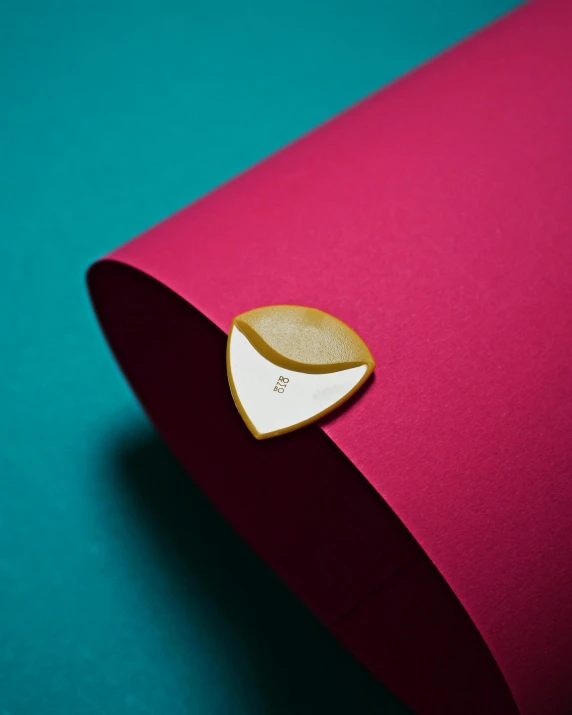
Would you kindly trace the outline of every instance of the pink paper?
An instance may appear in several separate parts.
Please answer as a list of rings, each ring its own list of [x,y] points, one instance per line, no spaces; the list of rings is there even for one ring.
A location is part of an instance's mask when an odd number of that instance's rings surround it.
[[[396,582],[400,564],[417,564],[419,544],[454,592],[491,651],[522,713],[564,715],[572,706],[572,206],[572,4],[566,0],[537,0],[416,72],[375,95],[115,252],[91,271],[90,286],[103,327],[137,393],[169,443],[230,520],[356,654],[421,712],[456,712],[442,687],[448,676],[430,672],[440,688],[423,697],[423,677],[389,671],[391,656],[382,658],[373,639],[376,617],[391,601],[376,605],[379,587]],[[375,379],[361,397],[321,426],[338,450],[314,427],[265,443],[254,441],[229,407],[222,335],[184,304],[181,298],[226,332],[234,315],[263,304],[292,303],[318,307],[344,320],[363,337],[377,360]],[[485,712],[510,712],[486,654],[479,655],[499,702]],[[118,270],[114,261],[129,265],[157,279],[138,292],[136,273]],[[152,324],[155,331],[147,349],[135,359],[129,349]],[[179,353],[161,349],[175,338],[182,341]],[[187,380],[197,398],[180,402]],[[196,332],[180,338],[186,318]],[[292,530],[290,514],[307,515]],[[309,459],[297,473],[295,454]],[[227,443],[234,459],[219,453]]]

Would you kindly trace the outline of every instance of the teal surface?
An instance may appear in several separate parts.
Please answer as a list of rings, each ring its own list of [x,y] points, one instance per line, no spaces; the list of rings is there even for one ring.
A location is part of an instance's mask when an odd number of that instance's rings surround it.
[[[326,714],[365,715],[409,712],[332,638],[216,514],[156,438],[112,361],[92,316],[84,288],[84,270],[98,257],[358,99],[415,66],[516,4],[515,0],[293,0],[289,3],[169,0],[25,1],[0,4],[0,486],[0,715],[41,715],[150,713],[163,715]]]

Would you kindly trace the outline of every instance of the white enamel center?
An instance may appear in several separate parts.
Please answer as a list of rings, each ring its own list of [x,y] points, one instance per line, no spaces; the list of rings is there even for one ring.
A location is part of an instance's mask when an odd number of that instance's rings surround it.
[[[243,408],[258,432],[262,435],[279,431],[308,420],[337,403],[361,381],[367,369],[365,365],[325,374],[311,374],[294,371],[279,367],[265,358],[255,349],[242,332],[233,326],[230,335],[229,354],[230,368],[235,389]]]

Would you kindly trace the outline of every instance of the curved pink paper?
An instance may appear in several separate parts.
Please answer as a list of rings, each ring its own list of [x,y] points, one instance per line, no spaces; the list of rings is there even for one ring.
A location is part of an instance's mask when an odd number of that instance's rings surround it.
[[[572,4],[564,0],[538,0],[426,66],[370,98],[115,252],[92,270],[90,281],[95,304],[112,345],[124,344],[138,329],[136,312],[124,306],[129,322],[114,321],[113,310],[121,315],[122,285],[138,280],[117,274],[113,261],[124,263],[154,277],[226,332],[234,316],[251,308],[280,302],[316,306],[346,321],[365,339],[377,362],[375,380],[361,397],[321,426],[404,524],[447,581],[489,647],[524,715],[563,714],[572,707],[572,180]],[[355,539],[355,583],[339,584],[324,593],[308,585],[319,567],[290,574],[287,554],[321,536],[317,523],[300,525],[300,544],[277,544],[275,565],[341,637],[382,678],[390,658],[377,668],[371,639],[385,637],[383,628],[368,630],[376,585],[389,582],[391,574],[371,573],[371,562],[398,525]],[[193,404],[184,415],[174,396],[169,420],[166,397],[157,424],[183,461],[205,470],[216,449],[193,446]],[[140,360],[119,358],[145,405],[149,374],[184,371],[183,363],[162,364],[160,343]],[[182,328],[181,303],[163,296],[159,285],[140,294],[141,310],[153,313],[153,299],[161,303],[161,341]],[[262,550],[270,516],[254,512],[245,499],[243,515],[234,514],[234,522]],[[386,677],[391,686],[424,712],[441,712],[437,695],[424,698],[397,671]],[[217,432],[217,418],[229,433],[235,429],[217,378],[218,362],[210,385],[213,409],[208,428]],[[230,475],[205,488],[218,504],[241,497]],[[337,460],[317,438],[319,430],[307,429],[293,435],[297,448],[325,449],[323,460]],[[236,436],[236,448],[244,460],[277,459],[277,446],[266,445],[258,453]],[[334,505],[342,531],[357,528],[342,503]],[[364,524],[378,524],[373,500],[363,493]],[[407,563],[416,563],[415,546],[400,546],[393,544]],[[258,495],[258,505],[274,499],[279,479]],[[285,470],[281,498],[288,507],[288,474]],[[191,367],[195,345],[181,351]],[[342,605],[351,605],[353,617],[345,622]],[[216,341],[205,326],[201,339]],[[337,574],[335,563],[323,566]],[[198,387],[197,399],[208,400]]]

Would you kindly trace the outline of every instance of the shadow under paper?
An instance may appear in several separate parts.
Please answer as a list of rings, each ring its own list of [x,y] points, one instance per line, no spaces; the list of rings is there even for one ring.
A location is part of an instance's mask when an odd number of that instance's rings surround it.
[[[241,539],[208,501],[171,454],[158,435],[150,427],[119,439],[114,450],[115,472],[121,475],[124,487],[131,491],[141,525],[154,542],[145,558],[161,560],[159,566],[188,602],[189,619],[197,619],[197,591],[214,638],[225,643],[224,659],[249,704],[249,712],[276,715],[299,715],[327,713],[331,715],[406,715],[412,712],[369,674]],[[189,641],[189,651],[201,645]]]

